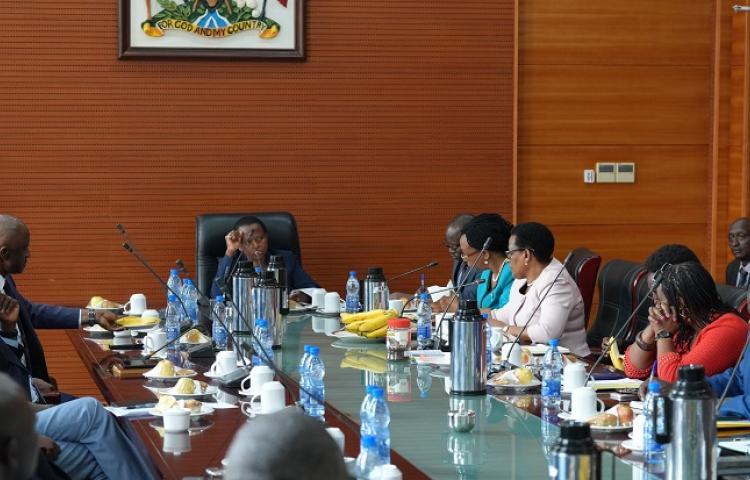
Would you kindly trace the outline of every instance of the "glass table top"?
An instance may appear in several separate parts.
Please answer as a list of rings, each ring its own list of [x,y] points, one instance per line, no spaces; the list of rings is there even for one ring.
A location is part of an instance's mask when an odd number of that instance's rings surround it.
[[[277,364],[289,375],[298,380],[297,365],[305,344],[318,345],[326,368],[326,401],[359,424],[359,408],[365,393],[365,384],[377,384],[386,390],[391,417],[390,430],[392,448],[421,470],[433,478],[492,479],[536,479],[549,478],[545,452],[554,443],[558,428],[526,410],[538,411],[539,395],[502,396],[457,396],[446,393],[446,374],[431,367],[412,364],[408,361],[386,361],[385,343],[345,343],[325,334],[339,327],[338,318],[307,316],[289,317],[282,350],[275,351]],[[602,452],[602,479],[636,479],[657,478],[642,471],[635,457],[632,464],[607,452]],[[458,407],[460,401],[478,414],[475,428],[470,433],[455,433],[447,426],[447,411]],[[619,438],[610,444],[616,447],[623,438]]]

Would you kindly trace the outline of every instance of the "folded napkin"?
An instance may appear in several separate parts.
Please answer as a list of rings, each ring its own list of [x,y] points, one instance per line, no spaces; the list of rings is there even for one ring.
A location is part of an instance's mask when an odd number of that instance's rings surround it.
[[[641,380],[625,378],[621,379],[615,380],[594,380],[591,384],[595,390],[612,390],[628,388],[639,388],[642,382]]]

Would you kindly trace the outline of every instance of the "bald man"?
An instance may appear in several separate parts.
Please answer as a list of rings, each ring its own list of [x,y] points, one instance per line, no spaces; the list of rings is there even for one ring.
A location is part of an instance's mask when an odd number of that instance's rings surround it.
[[[728,244],[735,258],[727,267],[726,272],[726,284],[746,289],[750,286],[750,220],[747,218],[741,218],[734,221],[730,226],[728,237]]]
[[[227,471],[225,476],[226,480],[295,480],[299,479],[312,480],[342,480],[349,479],[341,451],[322,423],[307,416],[297,409],[291,407],[272,414],[259,416],[248,422],[236,433],[229,450]]]
[[[52,389],[42,346],[35,332],[35,328],[80,328],[82,321],[91,325],[97,323],[108,329],[116,328],[116,315],[107,311],[93,311],[40,304],[30,302],[20,294],[12,276],[23,272],[30,257],[30,232],[26,225],[18,218],[7,215],[0,215],[0,319],[18,303],[20,310],[19,321],[14,323],[0,322],[0,363],[0,370],[13,374],[2,367],[3,361],[19,360],[21,364],[29,370],[39,389],[44,393]]]
[[[0,373],[0,427],[0,479],[12,479],[25,480],[31,477],[36,468],[39,449],[38,442],[38,436],[35,429],[35,416],[18,385],[6,375]]]

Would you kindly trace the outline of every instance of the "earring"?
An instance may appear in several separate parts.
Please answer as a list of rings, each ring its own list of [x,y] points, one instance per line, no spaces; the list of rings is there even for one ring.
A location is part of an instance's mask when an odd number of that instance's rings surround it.
[[[525,261],[524,264],[524,266],[528,266],[528,261]]]
[[[489,261],[488,260],[484,260],[483,263],[484,265],[488,265],[489,263]]]
[[[684,321],[686,320],[689,314],[689,313],[686,308],[687,307],[682,306],[679,311],[678,313],[681,319]]]

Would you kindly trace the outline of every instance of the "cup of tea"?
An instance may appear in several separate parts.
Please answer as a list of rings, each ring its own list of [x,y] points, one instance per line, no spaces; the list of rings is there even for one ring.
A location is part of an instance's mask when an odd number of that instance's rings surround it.
[[[241,393],[247,393],[252,396],[260,395],[261,389],[266,382],[267,383],[273,380],[274,374],[273,370],[269,367],[265,365],[257,365],[251,369],[250,374],[242,380],[240,385],[241,389]]]
[[[163,412],[163,417],[164,431],[172,433],[187,431],[190,424],[190,410],[183,408],[171,408]]]
[[[593,387],[582,386],[577,388],[572,391],[571,400],[571,415],[574,420],[583,422],[587,421],[605,409],[604,403],[596,397],[596,393]]]
[[[314,290],[313,291],[311,296],[312,300],[312,306],[317,309],[324,309],[325,305],[325,299],[326,293],[325,289],[319,288]]]
[[[566,365],[563,370],[562,387],[562,391],[568,393],[572,393],[576,388],[584,386],[588,375],[588,373],[582,362],[571,362]]]
[[[148,352],[154,352],[164,347],[167,342],[166,331],[159,329],[149,331],[143,341],[144,347]]]
[[[147,304],[145,295],[141,293],[136,293],[130,296],[130,300],[125,304],[123,308],[123,314],[128,315],[140,316],[147,308]]]
[[[217,353],[215,362],[212,365],[210,369],[210,373],[216,376],[222,376],[234,371],[238,368],[237,363],[237,357],[235,351],[228,351],[224,350]]]
[[[522,348],[520,344],[516,342],[507,342],[502,346],[501,353],[502,359],[515,366],[522,366]]]
[[[340,295],[336,292],[327,292],[324,297],[324,303],[323,312],[330,314],[336,314],[340,312]]]

